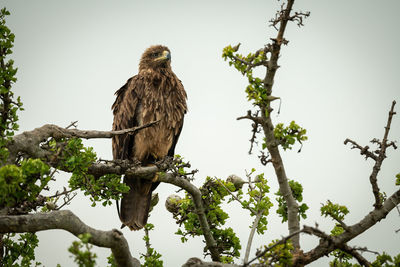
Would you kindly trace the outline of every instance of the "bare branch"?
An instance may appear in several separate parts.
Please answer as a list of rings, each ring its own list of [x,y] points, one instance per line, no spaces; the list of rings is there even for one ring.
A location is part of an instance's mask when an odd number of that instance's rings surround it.
[[[99,138],[112,138],[113,136],[125,134],[131,134],[145,128],[150,127],[159,122],[157,121],[137,127],[116,131],[106,131],[67,129],[60,127],[56,125],[48,124],[30,131],[26,131],[13,137],[12,141],[7,145],[10,153],[8,161],[9,164],[13,164],[20,153],[26,154],[33,157],[40,158],[44,158],[49,157],[52,153],[40,147],[40,144],[46,141],[51,137],[57,140],[63,138],[84,138],[88,139]]]
[[[360,154],[363,155],[365,155],[366,159],[369,158],[371,158],[376,161],[378,158],[375,154],[369,151],[369,146],[362,147],[356,142],[348,138],[344,141],[345,146],[346,145],[349,143],[353,144],[352,145],[351,149],[356,149],[356,148],[360,150]]]
[[[258,116],[258,112],[254,115],[252,115],[250,110],[248,110],[246,115],[244,116],[238,117],[237,120],[248,119],[253,121],[258,124],[260,124],[262,122],[262,118]]]
[[[68,129],[72,127],[76,128],[77,126],[78,121],[74,121],[72,122],[66,127],[64,128],[67,129]]]
[[[26,215],[12,216],[0,216],[0,233],[12,233],[35,232],[53,229],[61,229],[69,232],[76,236],[81,234],[88,233],[91,235],[89,242],[94,245],[101,247],[111,248],[113,254],[118,265],[122,267],[139,267],[140,265],[139,261],[131,256],[128,244],[122,233],[118,230],[104,231],[94,229],[85,224],[74,214],[70,211],[65,210],[61,211],[54,211],[47,213],[39,213]]]
[[[143,129],[150,127],[158,123],[161,120],[157,120],[141,126],[126,129],[114,131],[106,131],[86,130],[70,129],[58,128],[58,127],[54,125],[57,129],[56,130],[61,132],[59,132],[55,133],[53,137],[57,139],[58,138],[83,138],[87,139],[104,138],[111,138],[114,136],[126,134],[132,134]]]
[[[362,147],[355,142],[347,138],[344,143],[345,145],[350,142],[352,145],[352,149],[356,148],[361,150],[360,154],[375,160],[372,172],[369,178],[374,196],[375,200],[374,207],[378,209],[382,206],[382,199],[380,194],[380,190],[377,181],[377,176],[381,168],[382,164],[386,157],[386,149],[392,146],[395,150],[397,147],[394,142],[388,142],[388,136],[393,116],[395,115],[394,108],[397,101],[393,101],[389,113],[387,123],[385,129],[384,135],[382,141],[377,140],[379,139],[374,139],[370,142],[379,145],[379,149],[373,153],[368,150],[369,148],[368,146]]]
[[[348,226],[348,230],[337,236],[333,237],[328,241],[321,236],[323,240],[321,240],[320,244],[313,249],[306,253],[299,259],[302,263],[307,264],[312,262],[329,253],[335,249],[348,242],[354,238],[367,230],[373,226],[378,222],[386,217],[388,213],[400,204],[400,190],[398,190],[387,199],[380,208],[376,208],[370,212],[370,213],[357,223],[351,226]]]
[[[57,198],[63,195],[69,194],[70,193],[74,191],[75,190],[77,189],[69,190],[67,190],[66,186],[65,188],[64,186],[63,191],[59,192],[58,189],[53,195],[49,196],[45,196],[48,198]]]
[[[250,143],[250,148],[248,153],[251,154],[252,152],[253,146],[255,142],[257,144],[256,138],[258,133],[260,132],[259,129],[259,124],[255,122],[253,123],[252,124],[252,136],[250,140],[249,139]]]
[[[304,26],[303,23],[303,19],[308,17],[310,16],[310,12],[303,12],[299,11],[301,12],[295,12],[295,15],[292,16],[288,19],[291,21],[292,21],[296,22],[299,27]]]
[[[370,176],[370,182],[372,186],[373,193],[375,198],[375,202],[374,207],[379,209],[382,205],[382,200],[380,196],[380,191],[377,182],[377,176],[381,168],[381,166],[383,162],[386,157],[386,150],[388,146],[388,136],[393,116],[397,113],[393,111],[396,103],[397,102],[393,100],[391,108],[389,112],[387,124],[385,128],[384,136],[381,143],[378,159],[377,159],[373,168],[373,170]]]
[[[354,247],[355,250],[363,252],[367,252],[372,253],[376,255],[379,255],[379,252],[370,250],[365,247]]]

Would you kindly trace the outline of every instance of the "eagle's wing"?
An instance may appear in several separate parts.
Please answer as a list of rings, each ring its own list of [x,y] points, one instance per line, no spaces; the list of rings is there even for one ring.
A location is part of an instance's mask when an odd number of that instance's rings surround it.
[[[138,126],[137,114],[138,114],[140,107],[140,100],[141,92],[143,92],[144,83],[142,78],[137,75],[128,80],[125,85],[116,91],[115,95],[117,96],[112,108],[114,116],[113,126],[113,130],[121,130]],[[134,135],[126,134],[112,137],[113,159],[131,159],[134,146]]]
[[[184,116],[183,115],[186,114],[187,110],[186,104],[184,101],[184,105],[181,108],[181,112],[183,112],[182,116],[181,115],[181,120],[177,121],[177,129],[175,129],[175,135],[174,133],[172,144],[169,150],[167,155],[170,157],[174,157],[175,149],[177,143],[181,132],[183,127],[184,120]],[[176,90],[182,94],[181,99],[182,97],[185,101],[187,97],[182,83],[179,79],[175,77],[177,81],[177,84],[178,90]]]
[[[130,229],[135,230],[141,229],[145,224],[147,220],[151,197],[151,190],[153,183],[125,176],[124,183],[130,187],[130,192],[123,194],[120,210],[117,202],[118,213],[123,224],[129,226]],[[113,126],[113,130],[120,130],[135,127],[140,125],[139,120],[141,109],[141,100],[145,85],[142,77],[136,75],[128,80],[124,86],[123,86],[115,93],[117,97],[112,107],[114,116]],[[113,154],[114,159],[132,159],[135,146],[135,135],[128,134],[113,136],[112,142]]]

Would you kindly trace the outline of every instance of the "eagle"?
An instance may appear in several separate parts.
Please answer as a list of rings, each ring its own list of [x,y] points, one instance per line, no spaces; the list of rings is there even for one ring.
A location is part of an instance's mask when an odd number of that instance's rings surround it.
[[[154,45],[145,50],[140,60],[138,74],[132,77],[115,93],[116,99],[112,106],[113,116],[113,130],[120,130],[145,125],[151,122],[158,121],[158,123],[132,134],[117,135],[112,138],[112,147],[114,160],[118,159],[140,161],[143,166],[147,166],[168,156],[173,157],[175,148],[183,126],[184,116],[188,110],[186,102],[187,96],[182,83],[171,69],[171,52],[166,46]],[[137,177],[125,175],[123,182],[130,187],[129,191],[123,194],[120,207],[117,206],[120,219],[122,223],[122,227],[127,226],[132,230],[138,230],[146,226],[152,193],[160,182],[140,179]]]

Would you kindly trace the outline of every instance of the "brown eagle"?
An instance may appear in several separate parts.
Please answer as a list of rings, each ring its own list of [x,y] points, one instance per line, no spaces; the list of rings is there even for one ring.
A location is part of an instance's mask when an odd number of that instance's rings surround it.
[[[173,156],[176,144],[182,129],[185,114],[187,110],[186,99],[186,93],[181,82],[171,69],[171,54],[169,48],[159,45],[149,47],[142,55],[139,66],[139,73],[131,78],[115,93],[116,99],[112,107],[114,117],[113,130],[120,130],[142,125],[159,120],[157,124],[141,130],[134,134],[126,134],[113,137],[112,141],[113,155],[114,159],[121,159],[138,160],[144,165],[149,165],[168,156]],[[124,181],[130,188],[129,192],[123,195],[119,214],[121,222],[132,230],[138,230],[144,227],[147,221],[152,193],[159,183],[133,177],[125,176]]]

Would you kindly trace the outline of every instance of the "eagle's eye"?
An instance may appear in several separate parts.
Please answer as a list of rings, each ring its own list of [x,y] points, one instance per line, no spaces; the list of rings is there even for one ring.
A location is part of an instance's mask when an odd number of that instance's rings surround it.
[[[151,56],[155,58],[160,56],[160,53],[158,52],[154,52],[156,53],[152,53]]]

